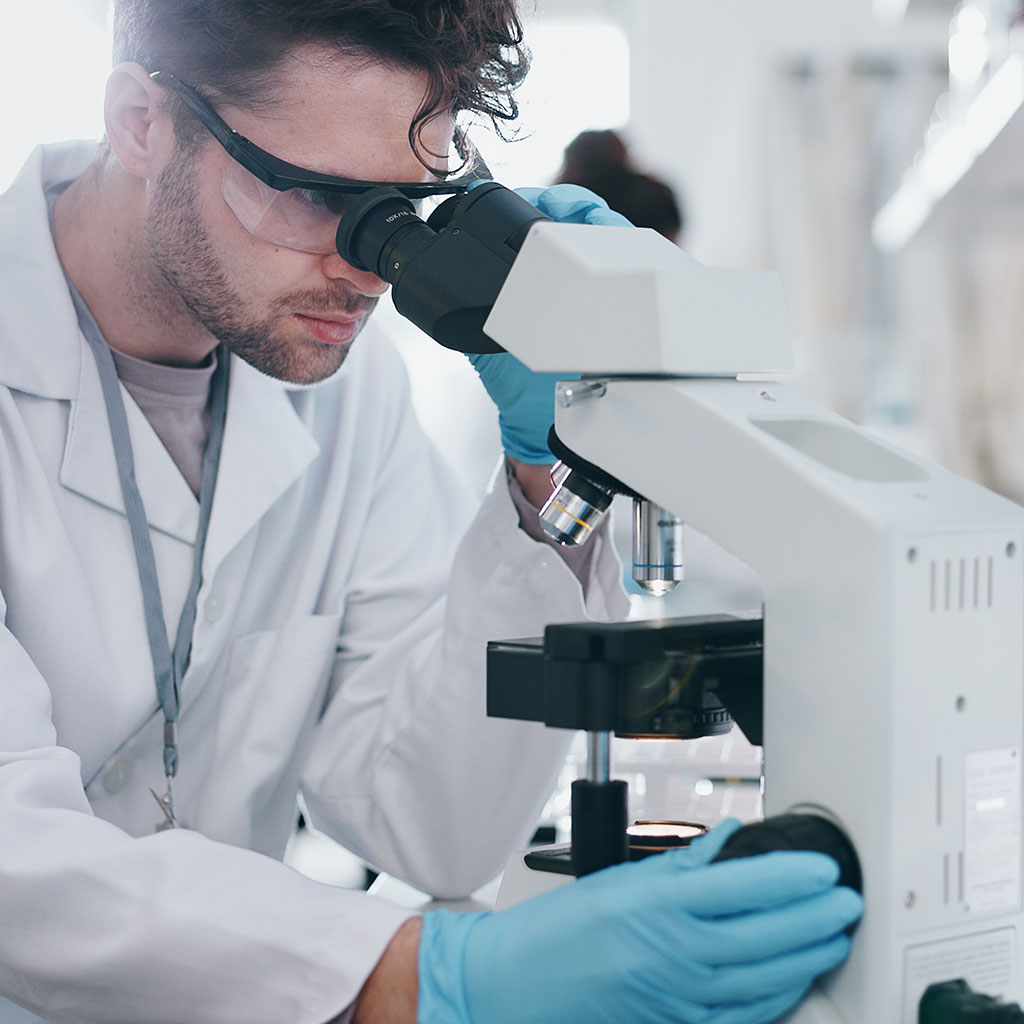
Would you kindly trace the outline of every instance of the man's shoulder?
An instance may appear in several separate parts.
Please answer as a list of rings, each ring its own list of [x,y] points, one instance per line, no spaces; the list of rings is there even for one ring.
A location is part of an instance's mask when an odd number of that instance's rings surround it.
[[[0,195],[0,214],[19,216],[36,214],[40,211],[45,212],[45,192],[50,188],[69,184],[84,173],[95,162],[97,154],[97,142],[76,140],[38,146],[30,153],[14,179]]]
[[[71,180],[87,168],[95,154],[95,143],[67,143],[35,149],[10,188],[0,198],[0,263],[6,269],[0,280],[0,385],[49,398],[70,398],[75,392],[80,354],[76,317],[50,229],[45,189]]]

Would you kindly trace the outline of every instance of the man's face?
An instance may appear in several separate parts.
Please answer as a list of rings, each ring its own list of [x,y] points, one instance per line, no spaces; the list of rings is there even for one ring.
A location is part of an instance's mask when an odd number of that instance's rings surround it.
[[[387,285],[373,274],[353,269],[335,253],[325,257],[288,249],[254,237],[239,222],[221,195],[222,170],[231,159],[212,138],[195,152],[177,151],[151,186],[146,228],[147,240],[157,270],[199,324],[257,369],[278,379],[306,385],[334,374]],[[232,109],[218,111],[233,128],[278,157],[311,170],[365,180],[426,180],[430,177],[408,143],[408,129],[425,91],[425,76],[305,48],[283,63],[278,74],[280,88],[271,107],[258,113]],[[439,117],[423,130],[423,147],[427,152],[446,153],[453,129],[451,118]]]

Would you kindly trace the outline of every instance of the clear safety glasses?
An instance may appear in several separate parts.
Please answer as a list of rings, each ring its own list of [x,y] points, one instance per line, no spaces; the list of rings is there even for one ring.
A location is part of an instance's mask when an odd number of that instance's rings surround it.
[[[415,201],[433,196],[464,192],[472,182],[490,175],[463,132],[456,132],[455,147],[464,164],[458,177],[426,182],[385,182],[360,180],[321,174],[289,163],[270,154],[228,126],[205,99],[195,89],[166,72],[153,71],[149,78],[173,91],[232,158],[222,177],[222,196],[241,224],[254,236],[280,246],[309,253],[325,255],[336,251],[336,234],[341,217],[357,196],[373,188],[390,187]]]

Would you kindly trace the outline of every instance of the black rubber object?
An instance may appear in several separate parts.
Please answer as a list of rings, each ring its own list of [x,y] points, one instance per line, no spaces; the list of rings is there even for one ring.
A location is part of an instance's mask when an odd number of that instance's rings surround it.
[[[990,996],[974,992],[964,980],[958,979],[931,985],[925,992],[919,1004],[918,1024],[1024,1024],[1024,1011],[1016,1004],[1006,1004]]]
[[[841,868],[838,884],[862,892],[863,882],[860,864],[854,847],[843,831],[825,818],[811,814],[785,814],[743,826],[730,837],[714,860],[721,861],[771,852],[800,850],[823,853],[833,858]]]

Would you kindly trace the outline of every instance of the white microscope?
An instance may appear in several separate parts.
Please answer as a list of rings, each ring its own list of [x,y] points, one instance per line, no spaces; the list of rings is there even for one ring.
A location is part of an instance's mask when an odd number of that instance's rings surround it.
[[[554,431],[565,450],[715,540],[757,572],[763,582],[763,729],[766,813],[807,812],[831,821],[850,839],[859,858],[866,908],[847,963],[819,984],[787,1020],[791,1024],[918,1024],[922,997],[932,984],[959,980],[997,1000],[1024,1001],[1024,941],[1021,761],[1024,757],[1024,508],[885,443],[781,384],[736,377],[770,375],[793,367],[781,286],[771,272],[709,270],[651,230],[557,224],[526,215],[523,229],[510,231],[499,213],[496,230],[478,233],[511,248],[490,297],[465,300],[457,319],[410,299],[415,323],[478,331],[536,371],[584,374],[561,388]],[[434,276],[459,263],[440,249],[475,233],[458,206],[502,187],[493,184],[448,201],[421,229],[390,220],[401,197],[370,198],[343,220],[339,238],[341,255],[394,281],[400,312],[401,279],[418,258]],[[591,494],[558,471],[562,491],[551,514],[587,527]],[[925,1016],[920,1021],[1017,1020],[1015,1016]]]

